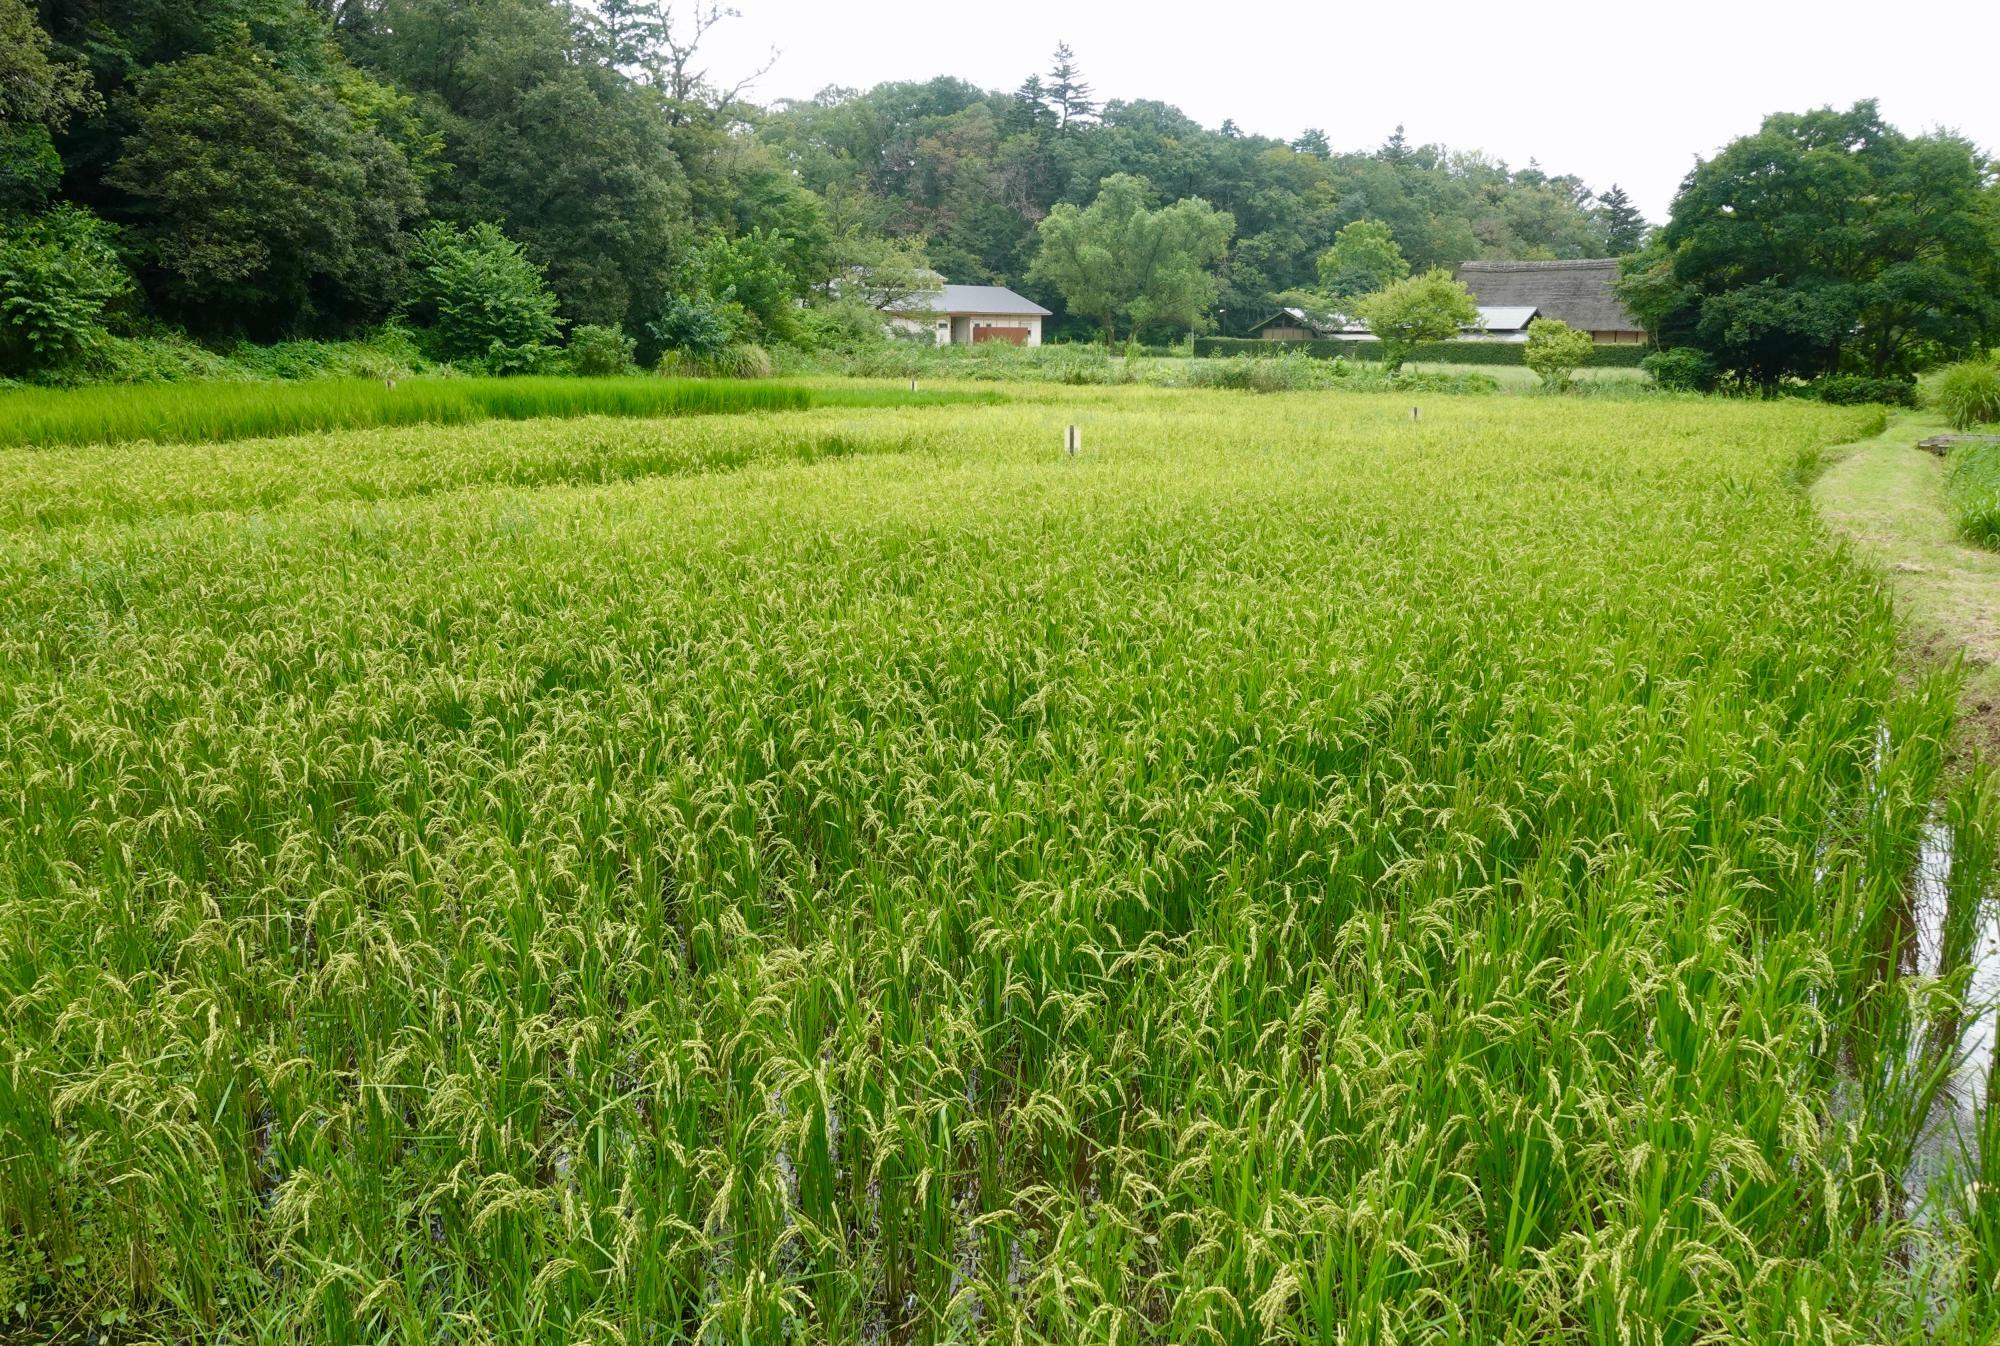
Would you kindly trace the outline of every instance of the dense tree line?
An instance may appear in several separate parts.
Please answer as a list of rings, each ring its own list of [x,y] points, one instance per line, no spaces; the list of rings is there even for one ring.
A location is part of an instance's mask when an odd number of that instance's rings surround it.
[[[1775,115],[1689,174],[1658,237],[1625,265],[1624,298],[1660,344],[1678,349],[1686,380],[1697,385],[1722,379],[1769,390],[1787,379],[1843,374],[1880,380],[1901,378],[1956,356],[1981,354],[2000,337],[2000,169],[1973,144],[1949,131],[1910,137],[1885,122],[1873,101],[1848,108]]]
[[[91,271],[114,250],[126,276],[81,287],[84,309],[108,308],[127,326],[161,320],[213,339],[344,335],[426,303],[412,272],[426,228],[495,226],[553,293],[558,325],[622,326],[650,350],[707,332],[770,342],[855,329],[855,316],[802,316],[799,302],[903,291],[913,273],[1018,285],[1063,310],[1064,291],[1034,266],[1044,221],[1093,202],[1106,179],[1130,180],[1121,198],[1163,208],[1196,197],[1235,225],[1219,248],[1202,235],[1213,286],[1183,285],[1175,303],[1119,312],[1154,329],[1205,321],[1211,308],[1239,327],[1263,316],[1280,293],[1315,281],[1319,259],[1347,225],[1374,220],[1417,268],[1475,257],[1574,257],[1636,243],[1635,218],[1615,192],[1600,203],[1580,181],[1395,139],[1375,152],[1338,154],[1317,130],[1288,143],[1199,125],[1166,102],[1099,102],[1068,47],[1010,95],[944,78],[761,108],[706,78],[700,43],[730,10],[632,0],[60,0],[0,0],[0,198],[18,258],[84,248],[66,263]],[[1079,332],[1105,316],[1077,315]]]
[[[212,341],[349,335],[394,317],[415,323],[442,359],[528,368],[583,330],[602,348],[716,359],[734,343],[846,343],[880,332],[876,311],[943,278],[1013,285],[1057,310],[1059,333],[1155,336],[1208,325],[1239,332],[1285,303],[1348,307],[1388,285],[1468,260],[1633,255],[1630,301],[1671,343],[1698,349],[1713,369],[1756,382],[1852,365],[1889,373],[1980,343],[1995,330],[1992,173],[1967,144],[1947,136],[1902,138],[1865,108],[1778,119],[1695,172],[1657,239],[1623,191],[1394,136],[1372,151],[1339,152],[1319,129],[1287,142],[1199,124],[1166,102],[1100,100],[1068,47],[1009,93],[943,77],[760,107],[708,75],[702,40],[734,13],[709,0],[213,0],[0,0],[0,375],[78,359],[104,324],[135,332],[163,323]],[[1110,256],[1134,236],[1170,251],[1136,259]],[[1883,201],[1829,220],[1815,201]],[[1787,201],[1757,185],[1772,172],[1795,184]]]
[[[1319,259],[1346,226],[1369,219],[1387,227],[1409,265],[1421,270],[1476,258],[1553,259],[1614,255],[1637,247],[1645,225],[1620,191],[1599,200],[1577,177],[1549,175],[1535,165],[1518,171],[1488,157],[1408,144],[1400,132],[1376,151],[1335,154],[1325,133],[1310,130],[1291,142],[1244,134],[1231,124],[1210,131],[1165,102],[1115,101],[1098,108],[1065,48],[1048,77],[1032,77],[1012,94],[994,94],[956,79],[828,91],[812,101],[780,105],[758,118],[757,133],[839,217],[891,236],[922,237],[939,269],[956,280],[1013,284],[1058,307],[1063,296],[1030,276],[1041,221],[1063,204],[1087,204],[1105,180],[1123,174],[1142,179],[1163,203],[1197,197],[1235,220],[1235,238],[1222,265],[1219,305],[1232,328],[1266,317],[1280,294],[1316,283]]]

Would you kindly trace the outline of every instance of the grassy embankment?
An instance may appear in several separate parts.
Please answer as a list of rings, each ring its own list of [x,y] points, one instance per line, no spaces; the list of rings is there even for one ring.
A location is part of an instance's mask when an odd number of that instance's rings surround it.
[[[1932,660],[1965,654],[1969,667],[1967,689],[1972,704],[1985,720],[2000,716],[2000,555],[1975,544],[1989,491],[1980,491],[1981,465],[1994,461],[1988,455],[1959,473],[1942,459],[1914,448],[1921,439],[1948,432],[1944,422],[1927,412],[1896,414],[1879,435],[1831,455],[1832,462],[1814,486],[1814,497],[1830,522],[1884,570],[1908,622],[1908,632]]]

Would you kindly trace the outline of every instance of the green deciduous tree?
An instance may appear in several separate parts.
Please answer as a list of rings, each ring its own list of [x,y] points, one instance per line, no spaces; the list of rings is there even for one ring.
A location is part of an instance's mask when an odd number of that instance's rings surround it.
[[[31,374],[63,366],[88,353],[102,337],[105,309],[128,292],[132,284],[115,248],[113,228],[83,210],[64,204],[42,215],[9,221],[0,230],[0,374]]]
[[[543,265],[566,318],[579,323],[620,324],[637,331],[653,316],[693,243],[689,198],[666,91],[633,80],[614,66],[583,7],[538,0],[381,0],[343,31],[343,42],[362,66],[417,96],[419,111],[443,138],[444,156],[453,166],[429,191],[434,214],[462,225],[496,220]]]
[[[930,263],[921,240],[890,240],[864,235],[845,241],[838,254],[843,265],[820,291],[828,298],[838,297],[858,300],[879,313],[907,308],[913,301],[938,294],[942,287],[942,279]]]
[[[1346,302],[1381,290],[1410,274],[1410,268],[1388,225],[1378,220],[1359,220],[1341,229],[1333,246],[1319,257],[1317,266],[1320,291],[1336,303]]]
[[[1446,271],[1436,269],[1395,282],[1376,293],[1362,298],[1354,307],[1383,346],[1385,368],[1391,373],[1399,372],[1414,347],[1427,342],[1450,340],[1479,319],[1477,306],[1471,294]]]
[[[463,231],[441,223],[423,231],[413,255],[411,316],[428,327],[428,343],[435,358],[498,374],[530,373],[549,364],[562,327],[556,298],[548,287],[541,267],[527,257],[522,247],[493,224],[479,224]]]
[[[1566,323],[1557,319],[1536,318],[1529,325],[1527,342],[1523,354],[1524,363],[1539,376],[1547,389],[1558,390],[1568,387],[1575,371],[1589,361],[1594,344],[1589,332],[1575,330]]]
[[[1754,385],[1770,388],[1788,377],[1806,377],[1838,368],[1842,343],[1853,334],[1856,319],[1852,289],[1837,285],[1787,284],[1776,279],[1767,279],[1704,297],[1695,326],[1697,346],[1710,354],[1718,365]]]
[[[1736,141],[1691,173],[1674,205],[1657,253],[1626,282],[1627,300],[1654,331],[1682,333],[1740,381],[1769,386],[1786,377],[1848,370],[1883,375],[1908,373],[1945,356],[1979,349],[2000,333],[2000,222],[1991,206],[1986,163],[1968,142],[1945,132],[1910,138],[1884,122],[1873,101],[1850,108],[1771,116],[1757,134]]]
[[[798,331],[798,301],[802,288],[798,279],[783,265],[778,241],[761,229],[733,238],[713,237],[700,251],[698,269],[704,289],[720,303],[734,306],[742,315],[746,339],[767,342],[789,342]]]
[[[407,223],[421,207],[420,187],[401,151],[354,116],[326,87],[307,82],[242,35],[217,51],[156,68],[142,77],[126,108],[134,128],[110,181],[129,201],[147,279],[159,299],[193,326],[272,333],[349,324],[380,316],[395,304],[401,287]]]
[[[1705,393],[1714,391],[1720,377],[1713,362],[1706,353],[1696,348],[1683,346],[1654,351],[1643,358],[1641,366],[1657,386],[1668,391]]]
[[[1115,344],[1121,322],[1131,330],[1156,322],[1187,328],[1199,327],[1216,295],[1215,267],[1221,262],[1234,228],[1234,219],[1195,197],[1157,208],[1150,205],[1151,188],[1142,178],[1121,174],[1105,179],[1095,201],[1089,206],[1058,205],[1039,226],[1040,246],[1028,276],[1061,292],[1074,312],[1090,316],[1100,323],[1107,343]]]
[[[63,168],[52,138],[79,113],[93,108],[99,103],[88,75],[79,64],[55,58],[50,39],[23,0],[0,0],[0,210],[41,207],[56,190]]]

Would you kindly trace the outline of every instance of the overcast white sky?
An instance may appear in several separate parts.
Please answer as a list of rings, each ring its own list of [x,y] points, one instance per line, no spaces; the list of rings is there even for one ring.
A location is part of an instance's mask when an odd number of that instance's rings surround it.
[[[1030,72],[1043,71],[1058,39],[1070,42],[1099,100],[1153,98],[1172,103],[1211,128],[1232,117],[1243,130],[1290,139],[1309,126],[1323,127],[1337,149],[1373,148],[1401,122],[1412,140],[1483,150],[1518,166],[1534,156],[1547,171],[1574,173],[1600,191],[1616,180],[1656,222],[1694,159],[1755,128],[1764,114],[1877,97],[1890,120],[1909,133],[1946,125],[2000,154],[2000,86],[1992,58],[2000,45],[2000,0],[1733,0],[1594,0],[1491,0],[1473,5],[1446,0],[1233,0],[731,0],[744,14],[712,37],[713,72],[727,82],[754,68],[772,45],[782,58],[752,93],[758,101],[811,96],[824,87],[955,75],[984,87],[1011,90]]]

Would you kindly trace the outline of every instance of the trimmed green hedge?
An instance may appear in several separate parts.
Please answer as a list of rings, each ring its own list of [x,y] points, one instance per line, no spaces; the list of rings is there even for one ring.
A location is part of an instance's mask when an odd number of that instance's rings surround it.
[[[1380,361],[1381,343],[1337,340],[1287,341],[1213,337],[1201,337],[1194,342],[1195,356],[1274,355],[1299,351],[1316,358]],[[1522,366],[1525,347],[1523,343],[1463,341],[1421,344],[1408,357],[1413,361],[1470,365]],[[1586,366],[1596,368],[1637,368],[1652,348],[1644,345],[1596,345]]]

